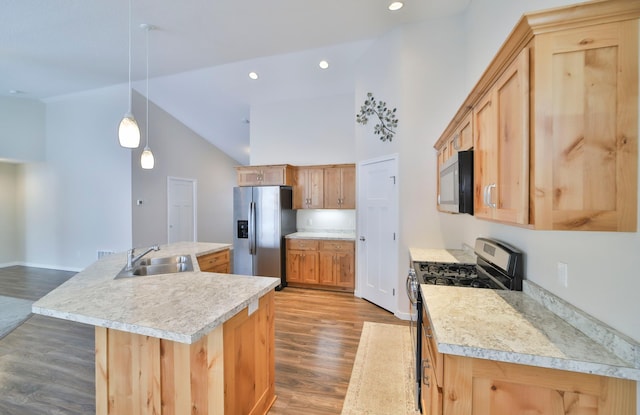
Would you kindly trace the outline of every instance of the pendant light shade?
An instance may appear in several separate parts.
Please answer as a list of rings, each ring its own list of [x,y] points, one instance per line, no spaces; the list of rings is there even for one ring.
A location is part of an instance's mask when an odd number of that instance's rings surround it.
[[[140,131],[137,123],[132,113],[128,112],[124,116],[119,125],[118,132],[119,142],[122,147],[129,148],[137,148],[140,143]]]
[[[132,14],[132,9],[131,0],[129,0],[129,7],[129,65],[128,69],[129,77],[129,83],[128,87],[129,95],[129,109],[120,122],[118,132],[119,143],[122,147],[129,148],[137,148],[140,143],[140,131],[137,123],[132,113],[132,98],[131,65],[132,58],[131,57],[131,36]]]
[[[155,29],[155,27],[149,24],[143,24],[139,27],[146,31],[146,102],[146,126],[145,130],[146,138],[146,144],[141,156],[141,167],[144,169],[153,169],[155,162],[154,157],[149,147],[149,31]]]
[[[148,146],[146,146],[143,151],[141,157],[141,167],[144,169],[153,169],[155,160],[153,154]]]

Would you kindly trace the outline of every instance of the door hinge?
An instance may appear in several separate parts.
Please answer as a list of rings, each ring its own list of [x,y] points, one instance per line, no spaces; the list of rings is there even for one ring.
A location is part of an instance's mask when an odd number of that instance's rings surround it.
[[[390,176],[390,177],[393,181],[394,186],[396,183],[396,176]]]
[[[393,232],[393,239],[395,242],[396,238],[396,234],[397,233]]]
[[[393,291],[393,296],[395,296],[395,288],[391,291]]]

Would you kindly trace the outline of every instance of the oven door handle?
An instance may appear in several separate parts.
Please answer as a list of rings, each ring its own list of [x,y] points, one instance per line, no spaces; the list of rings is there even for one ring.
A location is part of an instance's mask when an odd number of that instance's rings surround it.
[[[417,301],[417,294],[416,290],[417,282],[417,278],[415,274],[415,271],[413,272],[410,271],[409,274],[406,279],[406,287],[407,295],[412,305],[415,305]]]

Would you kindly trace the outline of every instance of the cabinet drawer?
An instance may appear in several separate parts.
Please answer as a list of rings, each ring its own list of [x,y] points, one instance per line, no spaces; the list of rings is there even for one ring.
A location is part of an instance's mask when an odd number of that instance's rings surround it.
[[[226,270],[230,262],[230,252],[227,248],[226,250],[216,252],[209,254],[207,254],[197,257],[198,263],[201,270],[207,272],[220,272],[220,270]]]
[[[296,239],[287,239],[287,248],[297,250],[318,250],[318,241],[314,240]]]
[[[325,250],[339,252],[354,252],[354,242],[350,241],[336,240],[331,240],[327,241],[321,241],[319,244],[319,250]]]

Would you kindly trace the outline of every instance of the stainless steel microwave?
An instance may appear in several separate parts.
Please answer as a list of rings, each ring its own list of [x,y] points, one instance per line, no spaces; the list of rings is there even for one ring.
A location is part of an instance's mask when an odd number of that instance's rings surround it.
[[[474,208],[473,197],[473,191],[474,187],[473,180],[473,150],[457,152],[442,165],[439,172],[440,180],[440,192],[438,196],[438,203],[441,210],[457,213],[465,213],[473,215]]]

